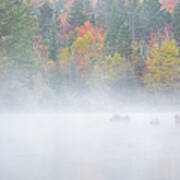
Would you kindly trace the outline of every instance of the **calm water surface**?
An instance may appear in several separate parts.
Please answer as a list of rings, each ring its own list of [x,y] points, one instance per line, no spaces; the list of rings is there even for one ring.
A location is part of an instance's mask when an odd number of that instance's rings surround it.
[[[23,115],[0,115],[0,180],[180,180],[180,124],[175,124],[174,114],[128,114],[131,118],[131,122],[112,122],[108,120],[112,117],[112,113],[100,114],[79,114],[63,114],[59,115],[55,114]],[[157,117],[160,121],[160,125],[151,125],[150,120]]]

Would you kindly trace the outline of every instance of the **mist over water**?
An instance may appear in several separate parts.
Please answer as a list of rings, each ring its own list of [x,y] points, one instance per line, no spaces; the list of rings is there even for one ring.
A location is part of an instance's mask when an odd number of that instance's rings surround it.
[[[0,180],[19,180],[23,179],[30,180],[94,180],[112,180],[116,179],[131,180],[180,180],[180,174],[179,170],[180,164],[180,143],[179,139],[180,135],[180,125],[174,122],[174,113],[127,113],[118,112],[114,113],[72,113],[50,114],[34,114],[0,115]],[[131,121],[110,121],[114,114],[123,116],[128,115]],[[152,119],[158,119],[160,124],[151,124]]]
[[[180,72],[180,5],[179,0],[0,0],[0,180],[180,180]]]

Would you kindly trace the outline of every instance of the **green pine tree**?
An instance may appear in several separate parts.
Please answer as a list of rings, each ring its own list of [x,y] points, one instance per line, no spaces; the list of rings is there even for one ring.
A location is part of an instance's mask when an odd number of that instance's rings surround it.
[[[8,56],[13,55],[11,56],[20,55],[18,56],[25,54],[31,47],[36,30],[36,21],[35,17],[31,14],[32,12],[32,7],[30,3],[26,2],[23,0],[1,0],[0,5],[0,50],[4,49],[8,52]]]
[[[71,10],[70,8],[70,12],[68,16],[68,20],[69,24],[70,24],[74,27],[83,25],[84,23],[87,19],[86,14],[85,16],[83,1],[81,0],[75,0],[72,5]]]
[[[113,51],[118,51],[117,48],[117,39],[120,27],[122,25],[125,23],[126,15],[125,6],[121,3],[117,4],[116,0],[114,0],[112,3],[110,12],[109,17],[106,17],[109,19],[107,28],[106,41],[110,47],[110,52],[113,53],[115,52]]]
[[[43,45],[47,47],[48,47],[49,54],[49,58],[55,61],[56,61],[59,47],[60,45],[60,39],[58,39],[57,34],[58,31],[60,31],[59,26],[60,22],[58,19],[58,13],[57,13],[60,9],[59,3],[61,2],[59,0],[58,2],[48,3],[48,2],[39,8],[38,20],[40,31],[39,33],[42,35],[43,39]]]
[[[145,37],[151,33],[152,32],[157,32],[160,28],[165,26],[171,23],[171,16],[169,12],[165,10],[160,10],[161,5],[158,0],[144,0],[141,9],[140,14],[140,26],[142,34],[141,32],[138,36]]]
[[[174,37],[176,40],[179,47],[180,45],[180,3],[177,3],[177,4],[174,9],[173,16],[173,27]]]
[[[124,57],[128,57],[128,56],[131,52],[131,46],[132,40],[130,27],[128,25],[124,24],[122,24],[119,29],[118,36],[117,34],[116,41],[116,46],[119,53]]]

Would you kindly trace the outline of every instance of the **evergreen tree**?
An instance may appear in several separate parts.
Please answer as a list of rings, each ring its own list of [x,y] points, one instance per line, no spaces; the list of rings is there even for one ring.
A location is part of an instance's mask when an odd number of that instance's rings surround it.
[[[126,15],[125,8],[122,2],[117,4],[116,0],[114,0],[112,3],[111,10],[108,18],[109,20],[107,28],[106,41],[109,45],[111,49],[111,52],[118,51],[117,48],[117,44],[120,42],[117,42],[117,37],[120,30],[120,27],[125,23],[125,19]]]
[[[171,23],[171,16],[169,12],[165,10],[160,10],[161,5],[158,0],[144,0],[142,4],[140,20],[141,24],[140,26],[141,30],[140,36],[145,38],[148,35],[152,32],[157,32],[160,28],[165,26]]]
[[[68,16],[68,20],[69,24],[70,24],[74,27],[78,26],[82,26],[87,19],[87,18],[84,11],[84,5],[82,0],[74,0],[74,1],[70,10],[70,12]]]
[[[49,41],[49,58],[55,61],[57,60],[58,49],[59,49],[57,42],[58,41],[57,34],[57,29],[56,24],[53,24],[51,28],[50,36]]]
[[[116,44],[118,52],[124,57],[128,57],[128,56],[131,52],[131,46],[132,40],[130,27],[127,25],[126,24],[122,24],[119,29],[119,30],[116,40]]]
[[[92,2],[89,0],[83,0],[83,5],[84,13],[86,16],[86,18],[90,19],[93,13],[93,11]]]
[[[98,0],[98,2],[95,10],[96,20],[96,24],[101,27],[105,28],[109,28],[108,27],[110,21],[109,17],[110,17],[112,5],[114,2],[114,0],[113,1],[111,0]]]
[[[32,4],[26,1],[22,0],[1,0],[0,3],[0,77],[1,79],[0,84],[3,90],[4,86],[4,92],[0,92],[1,96],[8,97],[9,95],[10,99],[9,104],[13,102],[17,104],[21,96],[23,100],[22,92],[23,94],[27,88],[32,88],[32,81],[33,77],[32,75],[34,71],[34,64],[35,60],[33,58],[33,44],[37,30],[36,19],[35,15],[33,13],[33,8]]]
[[[177,3],[177,4],[174,9],[173,16],[173,27],[174,37],[176,40],[179,47],[180,45],[180,3]]]
[[[144,68],[145,68],[145,62],[143,58],[141,57],[139,57],[136,64],[135,68],[136,74],[137,77],[140,78],[142,77]]]
[[[140,6],[141,8],[139,1],[135,0],[128,0],[126,5],[127,21],[129,23],[126,23],[130,26],[131,32],[132,40],[138,40],[138,33],[140,25]]]
[[[32,9],[32,7],[30,3],[26,2],[23,1],[25,0],[1,0],[0,7],[0,50],[4,50],[8,51],[8,56],[12,55],[13,56],[17,55],[18,54],[19,56],[23,54],[28,51],[31,46],[33,38],[33,36],[35,33],[36,27],[35,22],[35,17],[31,15]]]
[[[43,36],[44,41],[46,39],[48,38],[46,37],[49,30],[49,26],[50,28],[53,12],[52,7],[51,9],[50,4],[46,3],[44,5],[39,8],[38,18],[38,22],[40,30],[40,32]]]
[[[92,6],[92,1],[88,0],[84,0],[84,14],[85,14],[87,19],[91,22],[91,24],[95,25],[95,20],[96,22],[95,17],[94,10]]]
[[[44,5],[39,8],[39,12],[38,19],[40,30],[40,34],[42,35],[43,39],[43,45],[47,47],[48,47],[49,54],[49,58],[56,61],[59,47],[60,43],[60,41],[57,36],[57,32],[60,31],[59,26],[60,22],[58,19],[58,13],[57,13],[60,9],[59,10],[60,6],[59,5],[60,1],[51,3],[45,3]]]

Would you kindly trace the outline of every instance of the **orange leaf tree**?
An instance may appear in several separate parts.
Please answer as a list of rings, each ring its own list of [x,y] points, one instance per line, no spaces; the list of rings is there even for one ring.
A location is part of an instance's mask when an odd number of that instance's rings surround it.
[[[92,26],[88,20],[82,27],[78,28],[78,33],[77,38],[73,43],[71,47],[72,55],[74,56],[77,66],[77,68],[80,73],[81,77],[87,77],[88,73],[90,72],[95,61],[96,61],[102,58],[104,49],[104,35],[103,31],[95,26]]]

